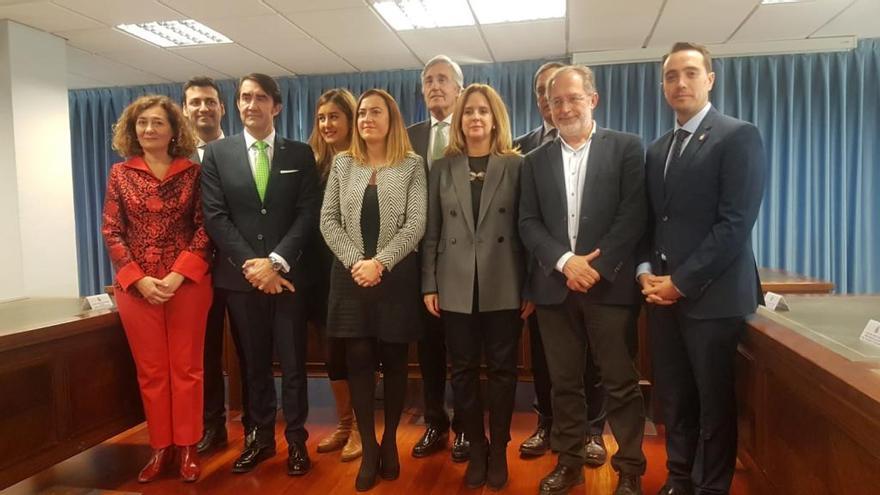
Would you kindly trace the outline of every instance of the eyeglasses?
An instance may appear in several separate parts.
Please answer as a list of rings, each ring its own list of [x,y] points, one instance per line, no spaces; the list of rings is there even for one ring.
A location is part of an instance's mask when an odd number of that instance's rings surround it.
[[[575,95],[571,95],[564,97],[555,97],[550,100],[550,105],[555,108],[561,108],[565,102],[572,106],[579,106],[585,103],[592,95],[592,94],[583,95],[579,94]]]

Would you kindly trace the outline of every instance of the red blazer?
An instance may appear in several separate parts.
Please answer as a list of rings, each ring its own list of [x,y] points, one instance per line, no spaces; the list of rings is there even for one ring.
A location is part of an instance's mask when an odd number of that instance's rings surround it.
[[[174,159],[164,179],[160,181],[151,171],[142,157],[134,157],[112,166],[109,176],[104,208],[102,233],[108,248],[109,256],[116,273],[116,288],[126,290],[143,276],[162,278],[173,270],[195,282],[199,282],[209,269],[210,241],[203,226],[203,214],[200,197],[200,167],[187,158]]]

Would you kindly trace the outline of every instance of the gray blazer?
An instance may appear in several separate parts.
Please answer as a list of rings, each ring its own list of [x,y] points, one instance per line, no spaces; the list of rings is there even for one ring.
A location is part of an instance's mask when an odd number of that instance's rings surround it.
[[[520,307],[522,290],[525,279],[525,257],[517,228],[517,208],[519,200],[519,181],[522,156],[492,156],[489,160],[481,196],[478,220],[474,226],[468,160],[466,156],[446,157],[434,162],[430,174],[428,200],[428,224],[422,247],[422,293],[439,293],[439,305],[442,310],[464,313],[516,309]],[[472,308],[475,271],[478,278],[479,308]]]
[[[379,204],[380,222],[376,259],[389,271],[408,254],[415,250],[424,234],[426,215],[426,179],[421,157],[411,153],[400,163],[380,169],[376,179]],[[364,258],[363,239],[361,229],[361,212],[364,192],[372,174],[372,168],[357,163],[350,153],[343,152],[335,157],[328,177],[320,219],[320,230],[328,246],[347,269]]]

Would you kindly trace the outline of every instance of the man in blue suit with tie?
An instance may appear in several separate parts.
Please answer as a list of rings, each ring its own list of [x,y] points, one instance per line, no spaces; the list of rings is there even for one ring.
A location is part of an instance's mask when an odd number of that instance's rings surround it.
[[[755,125],[720,114],[708,101],[715,77],[708,51],[701,45],[680,42],[663,58],[663,94],[676,116],[675,127],[648,147],[646,177],[650,211],[643,261],[636,271],[650,309],[650,338],[655,380],[666,432],[668,478],[659,495],[728,494],[735,467],[737,440],[734,363],[738,341],[744,329],[744,317],[754,312],[762,297],[750,236],[760,208],[764,187],[765,155],[760,135]]]

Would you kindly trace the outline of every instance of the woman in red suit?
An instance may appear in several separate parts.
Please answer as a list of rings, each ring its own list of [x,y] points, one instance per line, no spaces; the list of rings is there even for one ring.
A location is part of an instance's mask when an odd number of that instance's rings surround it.
[[[143,96],[125,109],[114,127],[113,148],[127,160],[113,165],[110,172],[104,208],[102,232],[116,273],[115,291],[118,310],[135,362],[153,453],[149,461],[139,474],[138,482],[150,482],[174,461],[174,445],[179,448],[179,472],[184,481],[194,482],[201,472],[195,445],[202,435],[203,380],[203,352],[205,324],[212,297],[208,258],[210,242],[203,227],[199,190],[199,166],[187,159],[195,149],[196,141],[180,109],[166,96]]]

